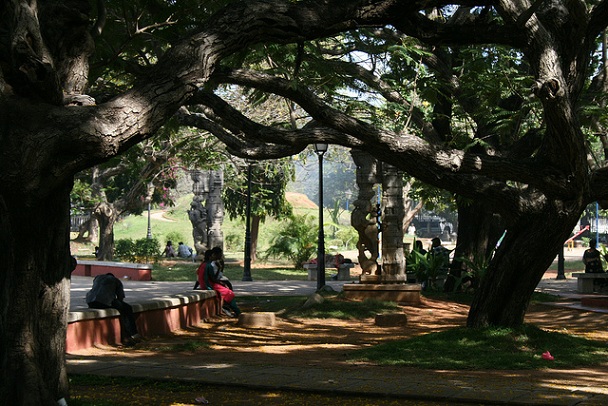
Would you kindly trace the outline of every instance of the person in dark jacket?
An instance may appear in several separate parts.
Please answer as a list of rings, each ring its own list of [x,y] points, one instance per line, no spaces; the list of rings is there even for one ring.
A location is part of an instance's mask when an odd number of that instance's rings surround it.
[[[132,307],[124,301],[125,295],[122,282],[111,273],[106,274],[96,276],[93,281],[93,286],[86,296],[86,301],[89,308],[102,309],[112,308],[118,310],[120,314],[121,332],[122,343],[131,346],[142,339],[138,332]]]
[[[583,257],[583,262],[585,265],[585,273],[600,273],[604,272],[601,260],[601,255],[597,248],[597,242],[594,238],[589,241],[589,248],[584,252]]]

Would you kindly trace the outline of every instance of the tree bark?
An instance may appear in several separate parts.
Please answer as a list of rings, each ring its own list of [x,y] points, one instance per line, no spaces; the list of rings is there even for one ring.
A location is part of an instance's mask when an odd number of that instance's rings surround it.
[[[99,234],[98,233],[98,224],[96,220],[93,215],[90,215],[89,219],[84,222],[79,228],[79,232],[78,236],[74,238],[74,241],[79,242],[97,243]]]
[[[405,135],[348,115],[344,109],[338,111],[299,82],[274,80],[271,84],[307,111],[316,123],[299,131],[264,128],[235,114],[223,116],[237,135],[224,137],[244,156],[253,157],[297,151],[314,142],[335,143],[360,149],[426,182],[486,203],[507,217],[507,235],[492,261],[471,308],[468,325],[520,326],[529,298],[588,202],[608,198],[607,170],[588,166],[585,139],[576,111],[596,37],[607,26],[608,8],[603,0],[587,13],[580,2],[541,2],[539,11],[521,19],[528,9],[525,3],[505,0],[493,3],[500,15],[500,20],[459,24],[425,18],[419,2],[370,0],[345,2],[334,0],[293,2],[268,0],[233,3],[202,25],[203,30],[169,46],[154,66],[146,67],[126,91],[99,105],[85,105],[64,99],[63,90],[78,93],[88,81],[89,30],[87,10],[68,14],[71,18],[50,18],[62,15],[61,2],[0,2],[0,25],[9,38],[0,48],[0,135],[3,149],[0,163],[0,333],[1,400],[6,404],[51,405],[67,393],[64,356],[71,262],[69,254],[69,194],[74,174],[118,155],[152,135],[174,115],[177,110],[201,92],[221,61],[258,43],[299,43],[364,27],[393,27],[432,46],[439,44],[507,44],[524,55],[534,74],[534,93],[541,100],[546,131],[542,146],[528,159],[450,148],[411,133]],[[567,18],[557,21],[550,16],[555,11]],[[369,213],[360,213],[364,222]]]
[[[532,215],[524,216],[507,229],[506,235],[493,258],[472,303],[467,322],[468,327],[483,327],[488,325],[508,327],[518,327],[522,325],[531,296],[545,272],[551,264],[576,225],[583,207],[572,205],[569,210],[563,210],[564,206],[555,201],[553,206]]]
[[[259,233],[260,223],[261,220],[259,216],[252,215],[251,220],[251,260],[253,264],[257,259],[257,249]]]
[[[104,202],[97,205],[94,212],[94,215],[98,222],[99,226],[99,251],[98,260],[107,261],[113,260],[114,256],[114,236],[113,229],[115,224],[118,219],[119,213],[116,209],[113,204]]]
[[[70,292],[70,274],[76,265],[69,253],[69,239],[70,225],[69,218],[71,182],[66,182],[53,193],[35,198],[18,194],[0,194],[0,244],[3,248],[0,254],[0,313],[0,393],[3,405],[55,405],[56,401],[68,395],[68,383],[65,365],[65,341]]]
[[[481,202],[477,202],[466,199],[457,199],[458,213],[458,232],[457,241],[452,262],[450,266],[450,271],[444,287],[445,291],[450,292],[458,288],[458,283],[462,273],[468,266],[463,260],[463,257],[473,262],[489,260],[500,237],[503,229],[498,226],[499,217],[491,209]]]

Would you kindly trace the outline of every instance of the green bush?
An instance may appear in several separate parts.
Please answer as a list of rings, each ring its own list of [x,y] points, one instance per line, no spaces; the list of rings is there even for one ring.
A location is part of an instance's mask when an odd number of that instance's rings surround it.
[[[130,262],[135,262],[135,242],[131,239],[120,239],[115,242],[114,255],[119,259],[123,261]]]
[[[129,239],[123,239],[115,241],[115,256],[122,261],[131,262],[145,261],[148,262],[152,259],[156,260],[160,255],[160,248],[158,240],[154,238],[152,239],[143,238],[136,241]]]
[[[135,242],[135,255],[137,260],[141,261],[143,257],[148,263],[151,258],[155,260],[159,258],[161,254],[159,242],[157,239],[154,238],[150,239],[145,238],[139,239]]]
[[[264,258],[275,257],[281,257],[289,259],[296,269],[303,269],[303,263],[309,260],[316,250],[318,227],[313,224],[313,219],[306,215],[293,215],[289,220],[285,227],[279,231],[277,235],[272,240],[270,246],[264,254]]]
[[[225,250],[230,251],[242,251],[245,244],[244,237],[244,233],[232,233],[232,232],[225,235],[224,244],[225,242]]]
[[[184,242],[184,238],[182,234],[182,233],[176,231],[172,231],[168,233],[167,233],[165,237],[166,241],[172,241],[173,244],[176,248],[179,241]]]

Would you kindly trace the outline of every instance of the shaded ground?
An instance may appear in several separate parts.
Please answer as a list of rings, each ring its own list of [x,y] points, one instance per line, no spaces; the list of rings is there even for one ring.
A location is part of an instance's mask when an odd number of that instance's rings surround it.
[[[372,319],[349,321],[333,319],[278,319],[275,328],[248,329],[236,326],[234,319],[217,318],[193,328],[169,336],[150,338],[133,348],[108,347],[85,350],[74,356],[119,357],[125,360],[151,357],[175,359],[181,357],[190,359],[198,357],[205,363],[242,363],[245,359],[249,370],[255,370],[255,365],[277,365],[320,366],[342,370],[346,368],[381,368],[388,374],[406,374],[428,375],[428,379],[435,379],[439,373],[445,378],[454,379],[463,374],[474,375],[479,383],[500,380],[501,384],[508,385],[509,380],[535,380],[547,385],[562,385],[574,381],[581,385],[592,387],[604,385],[608,365],[567,371],[553,369],[517,371],[434,371],[357,364],[346,361],[349,351],[370,346],[389,340],[402,339],[464,325],[469,306],[424,298],[422,306],[402,308],[408,317],[408,327],[376,327]],[[229,396],[220,388],[201,386],[178,395],[162,390],[153,393],[134,390],[125,404],[149,404],[142,399],[154,399],[153,404],[165,405],[195,404],[193,399],[202,395],[211,400],[213,404],[262,404],[266,405],[299,404],[324,404],[330,400],[307,393],[283,393],[268,391],[231,390]],[[571,333],[600,341],[608,341],[608,315],[543,305],[533,305],[527,315],[527,321],[548,330]],[[109,395],[112,388],[76,386],[73,393],[84,396]],[[330,399],[332,404],[391,404],[388,399],[376,400],[357,398],[340,398],[343,400]],[[410,402],[401,401],[393,404],[414,404],[437,405],[442,403]],[[245,312],[257,310],[244,308]]]

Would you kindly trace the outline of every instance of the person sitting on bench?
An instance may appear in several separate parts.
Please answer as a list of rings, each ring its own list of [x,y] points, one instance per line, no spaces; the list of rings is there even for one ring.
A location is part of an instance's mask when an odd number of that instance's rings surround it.
[[[585,273],[602,273],[604,272],[601,260],[601,255],[597,248],[597,242],[594,238],[589,241],[589,248],[584,252],[583,257],[583,262],[585,265]]]
[[[96,276],[93,281],[93,287],[86,295],[86,301],[89,308],[102,309],[112,308],[118,310],[120,314],[121,336],[123,344],[127,346],[132,346],[141,341],[141,337],[138,332],[132,307],[128,303],[124,302],[125,295],[122,282],[111,273]]]

